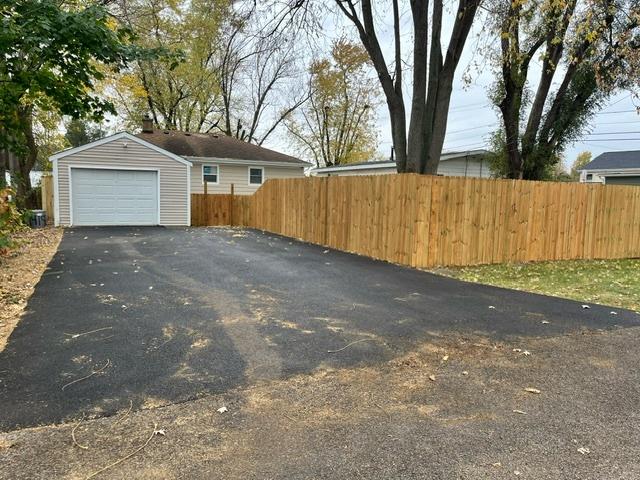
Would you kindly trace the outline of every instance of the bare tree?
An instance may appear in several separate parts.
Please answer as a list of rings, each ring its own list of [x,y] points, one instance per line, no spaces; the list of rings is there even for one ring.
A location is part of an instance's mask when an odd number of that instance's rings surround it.
[[[288,115],[302,105],[308,98],[308,92],[304,89],[296,87],[296,82],[300,75],[299,61],[294,42],[286,38],[287,32],[277,32],[265,38],[257,33],[249,33],[247,24],[255,14],[254,9],[242,18],[230,22],[218,68],[222,101],[221,117],[214,126],[226,134],[261,146],[284,120]]]
[[[454,19],[452,32],[445,50],[442,45],[443,0],[434,0],[430,10],[428,0],[409,0],[413,26],[411,103],[408,127],[406,121],[407,111],[404,100],[403,83],[402,25],[399,0],[392,0],[394,43],[393,61],[389,63],[383,52],[377,32],[374,17],[374,3],[370,0],[333,0],[339,10],[355,27],[362,43],[369,55],[378,76],[386,101],[390,116],[392,138],[399,172],[436,173],[445,135],[454,74],[479,6],[482,0],[459,0]],[[310,4],[312,0],[290,0],[288,13],[297,13]],[[431,17],[431,30],[428,24]]]

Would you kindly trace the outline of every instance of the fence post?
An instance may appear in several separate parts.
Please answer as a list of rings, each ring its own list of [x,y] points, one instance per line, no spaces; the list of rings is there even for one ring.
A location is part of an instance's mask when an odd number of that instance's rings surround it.
[[[232,183],[230,187],[229,208],[229,222],[230,226],[234,226],[233,209],[234,211],[234,184]]]
[[[207,195],[208,193],[208,182],[206,181],[204,181],[204,194]]]
[[[329,181],[327,176],[326,179],[323,181],[324,185],[325,209],[324,222],[324,245],[328,247],[329,233],[329,192],[328,194],[329,188]]]

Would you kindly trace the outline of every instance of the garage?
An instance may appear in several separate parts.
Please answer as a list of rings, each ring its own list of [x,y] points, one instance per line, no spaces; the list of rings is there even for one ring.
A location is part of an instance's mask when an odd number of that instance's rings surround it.
[[[634,176],[625,176],[622,175],[618,176],[605,176],[605,184],[610,185],[640,185],[640,175]]]
[[[157,171],[113,169],[71,168],[72,223],[79,226],[88,225],[159,225],[158,189]]]
[[[61,226],[189,226],[191,219],[190,175],[192,162],[126,132],[122,132],[81,146],[60,152],[50,157],[53,165],[55,223]]]

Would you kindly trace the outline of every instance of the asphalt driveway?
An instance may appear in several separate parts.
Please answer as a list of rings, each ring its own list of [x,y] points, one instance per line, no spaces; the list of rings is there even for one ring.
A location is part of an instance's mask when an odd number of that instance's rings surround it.
[[[450,335],[476,335],[505,340],[527,337],[550,337],[581,330],[608,329],[640,325],[640,316],[632,312],[594,305],[586,309],[576,302],[467,283],[327,249],[260,232],[218,229],[116,228],[84,229],[66,230],[60,248],[33,294],[24,316],[0,357],[0,430],[55,423],[91,416],[107,416],[132,404],[134,409],[178,403],[241,386],[325,368],[375,364],[397,357],[425,340]]]

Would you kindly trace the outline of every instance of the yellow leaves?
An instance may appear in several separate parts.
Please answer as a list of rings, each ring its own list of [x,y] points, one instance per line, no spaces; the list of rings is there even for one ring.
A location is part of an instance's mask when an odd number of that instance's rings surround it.
[[[140,81],[137,75],[133,74],[125,74],[120,77],[119,81],[120,85],[127,89],[131,94],[137,97],[146,97],[146,93],[143,86]]]
[[[118,23],[114,17],[108,17],[105,22],[105,26],[109,29],[113,31],[117,31],[119,27]]]
[[[341,66],[346,69],[356,69],[361,67],[369,62],[369,57],[364,47],[357,43],[353,43],[343,38],[335,41],[332,47],[331,54],[337,65]]]

